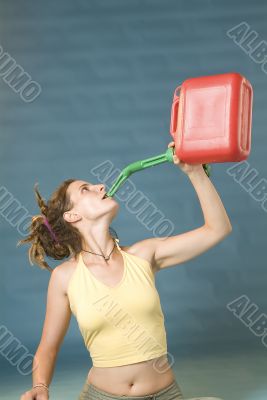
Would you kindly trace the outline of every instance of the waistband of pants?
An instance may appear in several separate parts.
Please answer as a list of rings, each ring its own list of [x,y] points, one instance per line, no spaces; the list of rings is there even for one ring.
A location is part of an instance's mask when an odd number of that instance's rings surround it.
[[[91,383],[86,382],[87,390],[88,390],[88,394],[90,393],[94,399],[100,399],[104,400],[113,399],[120,399],[122,398],[126,400],[145,399],[158,398],[169,393],[170,392],[176,390],[180,393],[179,387],[175,379],[173,382],[166,387],[156,392],[146,395],[139,396],[135,396],[129,395],[131,396],[123,395],[115,395],[102,390],[96,387]]]

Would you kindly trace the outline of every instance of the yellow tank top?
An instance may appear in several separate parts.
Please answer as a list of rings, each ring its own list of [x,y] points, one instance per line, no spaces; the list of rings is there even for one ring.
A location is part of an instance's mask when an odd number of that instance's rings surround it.
[[[67,292],[71,310],[76,319],[86,347],[92,359],[93,367],[108,367],[126,365],[152,359],[167,354],[167,345],[164,318],[157,289],[155,285],[155,278],[150,263],[146,260],[126,252],[121,249],[116,238],[116,244],[123,257],[124,263],[124,272],[121,281],[114,287],[108,286],[96,278],[84,263],[80,252],[77,265],[70,279]]]

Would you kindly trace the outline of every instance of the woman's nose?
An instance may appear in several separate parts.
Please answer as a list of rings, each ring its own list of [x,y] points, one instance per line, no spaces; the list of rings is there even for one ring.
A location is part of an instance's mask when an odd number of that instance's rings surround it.
[[[101,184],[97,185],[97,186],[100,191],[103,191],[105,189],[105,185],[104,184]]]

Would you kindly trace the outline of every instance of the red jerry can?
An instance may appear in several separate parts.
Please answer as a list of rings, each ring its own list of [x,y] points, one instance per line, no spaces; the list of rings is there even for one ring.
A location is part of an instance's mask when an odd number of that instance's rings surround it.
[[[209,76],[197,77],[187,79],[179,86],[175,89],[172,106],[171,115],[170,132],[175,143],[175,152],[178,158],[183,162],[195,164],[196,163],[211,163],[239,161],[246,159],[250,153],[251,141],[252,112],[253,92],[252,86],[248,80],[239,73],[234,72]],[[177,91],[180,90],[179,97]]]

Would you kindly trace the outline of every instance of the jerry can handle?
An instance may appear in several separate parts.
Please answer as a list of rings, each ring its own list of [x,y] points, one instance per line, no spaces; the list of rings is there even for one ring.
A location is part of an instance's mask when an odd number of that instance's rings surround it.
[[[179,96],[177,96],[177,92],[181,87],[181,85],[177,87],[174,92],[173,100],[171,112],[171,116],[170,131],[171,136],[174,138],[174,134],[177,128],[178,109],[179,107]]]

